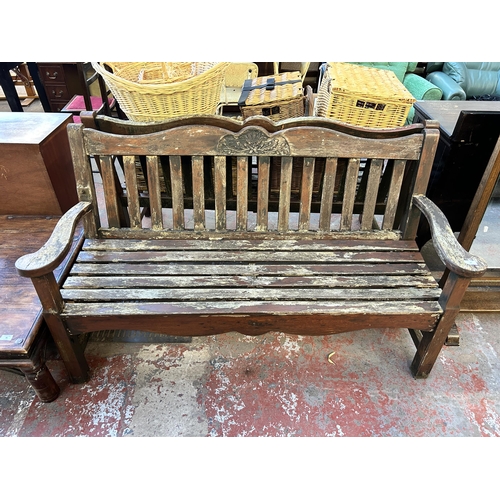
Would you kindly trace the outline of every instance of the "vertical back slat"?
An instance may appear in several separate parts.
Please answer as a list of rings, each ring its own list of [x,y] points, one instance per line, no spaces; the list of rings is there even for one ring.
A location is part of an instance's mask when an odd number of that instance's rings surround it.
[[[266,231],[268,228],[268,217],[269,195],[270,162],[270,156],[264,156],[259,158],[258,163],[258,187],[257,210],[257,224],[256,231]]]
[[[244,157],[237,157],[237,203],[236,226],[237,230],[243,231],[247,229],[248,219],[248,159],[245,155]]]
[[[137,175],[136,173],[135,156],[124,156],[123,159],[125,180],[127,196],[127,200],[130,222],[130,227],[133,229],[137,229],[141,228],[141,220],[140,207],[138,194]]]
[[[193,212],[194,230],[205,230],[205,202],[204,179],[204,161],[202,156],[192,156],[192,176],[193,198]]]
[[[181,156],[170,156],[170,171],[172,191],[172,206],[173,228],[175,230],[182,230],[184,227],[184,205],[183,182],[182,168],[181,161]]]
[[[120,227],[119,206],[119,202],[115,184],[114,167],[110,155],[100,156],[101,173],[103,185],[104,196],[109,228],[116,228]]]
[[[215,156],[214,159],[215,197],[215,220],[216,230],[221,231],[226,229],[226,156]]]
[[[163,229],[163,223],[160,184],[159,171],[159,160],[157,156],[146,156],[147,168],[147,173],[151,215],[151,225],[152,229],[157,230]]]
[[[424,132],[424,143],[420,158],[419,165],[414,184],[413,191],[409,194],[408,205],[407,205],[409,212],[405,220],[402,221],[401,230],[402,230],[404,239],[415,239],[421,214],[420,210],[412,202],[412,198],[413,194],[425,194],[432,169],[435,155],[439,139],[439,123],[435,121],[426,121],[426,128]]]
[[[337,158],[326,158],[324,178],[323,182],[321,198],[320,219],[319,227],[321,231],[330,231],[332,207],[335,187],[335,181],[337,169]]]
[[[377,159],[373,159],[370,163],[367,182],[363,211],[361,222],[361,230],[371,230],[373,226],[373,217],[374,219],[378,190],[382,172],[383,160]]]
[[[76,187],[79,200],[88,202],[92,204],[92,214],[83,218],[85,237],[94,239],[97,235],[97,230],[101,225],[92,169],[90,159],[85,150],[83,136],[83,126],[78,126],[75,124],[69,124],[67,130],[71,148],[71,152],[75,175]]]
[[[300,201],[299,224],[299,230],[310,230],[310,222],[311,206],[314,177],[314,168],[315,162],[314,158],[304,158],[301,188]]]
[[[290,202],[291,198],[292,170],[292,157],[283,157],[281,165],[280,187],[279,200],[278,227],[278,231],[287,231],[289,227]]]
[[[343,202],[340,226],[340,230],[351,230],[353,210],[355,199],[358,176],[360,163],[360,159],[349,159],[344,190]]]
[[[384,230],[392,230],[394,222],[400,194],[401,187],[403,179],[406,162],[405,160],[395,160],[393,170],[384,217],[382,228]]]

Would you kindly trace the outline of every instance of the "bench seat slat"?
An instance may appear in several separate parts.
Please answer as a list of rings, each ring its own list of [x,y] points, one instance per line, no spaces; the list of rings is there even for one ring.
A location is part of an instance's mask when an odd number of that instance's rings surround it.
[[[166,289],[162,288],[146,289],[62,289],[63,300],[85,302],[116,301],[125,302],[150,301],[154,300],[174,302],[179,301],[183,302],[204,300],[208,303],[223,300],[238,300],[242,301],[255,300],[273,301],[278,300],[295,301],[308,297],[309,301],[326,300],[344,301],[357,300],[364,300],[368,302],[380,300],[388,301],[429,300],[436,300],[440,295],[440,290],[435,288],[377,289],[354,288],[350,289],[337,289],[323,288],[317,289],[291,288],[220,288],[216,289],[212,288],[178,289]]]
[[[317,250],[343,250],[418,251],[418,247],[414,241],[392,240],[331,240],[305,239],[266,239],[256,240],[210,239],[190,240],[186,239],[158,240],[134,240],[106,239],[102,240],[86,239],[82,250],[122,250],[130,252],[141,250],[149,251],[156,250],[236,250],[247,250],[251,251],[268,250],[276,251]]]
[[[276,251],[262,252],[257,251],[253,252],[223,251],[213,252],[189,251],[173,251],[115,252],[81,252],[78,257],[78,262],[195,262],[209,260],[213,262],[295,262],[350,262],[354,261],[371,262],[424,262],[421,254],[417,252],[358,252],[352,251],[326,252],[280,252]]]
[[[352,301],[347,302],[343,301],[314,302],[300,301],[264,301],[212,302],[209,309],[206,302],[173,303],[165,302],[115,303],[67,303],[61,315],[70,317],[79,316],[115,316],[184,315],[204,315],[202,316],[233,314],[285,316],[291,314],[298,316],[317,315],[356,315],[365,314],[385,316],[389,314],[399,316],[420,314],[429,315],[438,314],[442,311],[437,302],[433,301],[400,301],[396,302],[374,301],[369,304],[365,301]]]
[[[271,275],[294,276],[317,275],[364,275],[368,274],[403,275],[428,274],[429,271],[425,263],[394,263],[390,266],[384,263],[380,264],[372,263],[368,264],[319,264],[211,264],[207,263],[195,269],[198,275],[216,276],[225,275]],[[114,263],[98,264],[76,263],[72,269],[72,275],[151,275],[155,276],[166,275],[193,275],[193,264]]]
[[[104,276],[91,277],[79,276],[69,276],[64,284],[64,288],[154,288],[158,287],[173,288],[190,288],[207,287],[211,288],[230,287],[249,287],[253,288],[274,287],[308,287],[363,288],[371,289],[378,288],[425,287],[438,288],[435,279],[431,276],[385,276],[306,276],[302,277],[298,276],[285,277],[277,276],[166,276],[118,276],[114,277]]]

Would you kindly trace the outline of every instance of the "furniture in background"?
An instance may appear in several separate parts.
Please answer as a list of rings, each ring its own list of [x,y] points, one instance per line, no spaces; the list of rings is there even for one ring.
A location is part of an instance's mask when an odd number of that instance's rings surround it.
[[[46,362],[51,353],[50,334],[42,315],[41,305],[34,287],[19,276],[15,269],[15,261],[26,251],[34,251],[47,241],[61,216],[0,215],[0,369],[7,369],[25,376],[40,400],[45,403],[53,401],[59,395],[60,389],[47,367]],[[65,269],[72,255],[70,250],[69,257],[55,270],[55,280],[60,283],[65,276]],[[82,227],[75,232],[74,248],[81,235]]]
[[[438,121],[440,125],[440,138],[427,190],[427,196],[445,213],[454,232],[460,232],[469,209],[500,133],[500,102],[462,101],[418,101],[415,105],[415,124],[430,119]],[[422,220],[417,240],[421,246],[431,238],[428,225]]]
[[[0,215],[60,215],[73,205],[77,199],[76,186],[66,127],[72,121],[70,114],[50,113],[0,113]]]
[[[39,78],[37,63],[30,62],[26,63],[16,62],[0,62],[0,85],[6,98],[12,112],[24,112],[23,107],[11,76],[10,72],[20,66],[25,64],[27,68],[37,94],[42,104],[44,111],[50,111],[50,109],[43,85]]]
[[[13,83],[17,87],[24,87],[24,96],[22,92],[18,92],[19,99],[22,99],[21,104],[24,107],[30,105],[34,100],[38,98],[33,80],[30,74],[26,63],[23,62],[11,69],[11,74]]]
[[[500,169],[500,102],[443,100],[444,101],[420,101],[415,104],[415,121],[419,122],[429,119],[437,120],[440,125],[440,139],[426,195],[440,207],[448,218],[453,232],[459,233],[458,240],[466,250],[470,249],[494,187],[497,182]],[[480,280],[473,279],[464,297],[464,310],[491,311],[500,311],[500,269],[490,268]],[[421,219],[417,236],[417,241],[421,248],[430,237],[429,226]]]
[[[415,99],[392,71],[355,64],[338,62],[330,62],[323,65],[320,85],[315,103],[315,115],[322,117],[329,118],[353,125],[369,128],[394,128],[401,127],[405,124]]]
[[[60,111],[72,113],[74,122],[80,122],[79,114],[83,111],[96,111],[100,114],[111,115],[111,111],[115,108],[116,102],[111,93],[106,87],[101,75],[94,70],[90,62],[84,63],[78,62],[76,66],[82,86],[83,93],[74,95],[65,106]]]
[[[356,62],[352,64],[357,64],[370,67],[392,71],[400,81],[416,100],[440,100],[442,97],[442,92],[440,88],[419,75],[415,73],[418,62]],[[414,109],[411,107],[406,123],[409,124],[413,123]]]
[[[306,77],[310,64],[310,62],[273,62],[273,74],[276,75],[286,72],[292,72],[299,71],[303,84]]]
[[[170,118],[204,114],[212,115],[216,114],[220,103],[220,98],[224,83],[224,75],[230,63],[226,62],[195,62],[183,63],[161,62],[152,63],[148,62],[118,63],[106,62],[108,63],[92,63],[93,68],[100,74],[116,99],[121,109],[130,120],[141,122],[163,121]]]
[[[50,109],[48,111],[57,112],[61,112],[64,107],[74,95],[85,93],[84,84],[79,73],[77,62],[38,62],[37,65],[39,77],[44,87]]]
[[[442,63],[427,63],[427,80],[437,86],[443,91],[443,100],[467,100],[475,97],[488,96],[500,98],[500,62],[446,62]]]
[[[258,74],[258,66],[252,62],[238,62],[234,63],[230,63],[225,72],[224,83],[220,98],[219,114],[222,114],[224,107],[237,106],[241,93],[243,87],[246,80],[257,78]]]
[[[269,76],[280,72],[299,71],[304,63],[309,65],[303,80],[303,87],[310,85],[314,92],[316,92],[318,88],[318,83],[320,71],[320,62],[312,62],[308,63],[296,62],[258,62],[254,63],[258,66],[259,76]],[[276,70],[276,65],[278,66]]]
[[[297,71],[259,77],[251,81],[247,81],[242,89],[238,104],[242,115],[243,119],[257,115],[266,116],[275,121],[298,117],[303,117],[305,113],[305,107],[304,103],[305,99],[302,81],[302,75]]]
[[[27,286],[15,271],[14,263],[27,248],[36,249],[45,244],[61,215],[77,202],[76,186],[66,126],[71,122],[71,115],[56,113],[24,113],[0,113],[0,319],[0,367],[24,374],[41,401],[48,402],[56,398],[59,393],[59,388],[46,366],[48,331],[41,314],[41,305],[33,286]],[[61,261],[56,268],[55,277],[57,283],[63,279],[66,265],[70,259],[73,251],[69,251],[68,260]],[[75,233],[74,246],[81,235],[81,227]]]

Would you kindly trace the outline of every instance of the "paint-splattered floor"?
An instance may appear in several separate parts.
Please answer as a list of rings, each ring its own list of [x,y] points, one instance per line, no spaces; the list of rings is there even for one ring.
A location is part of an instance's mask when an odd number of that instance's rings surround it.
[[[61,396],[50,404],[41,404],[23,377],[7,372],[0,372],[0,436],[500,436],[500,316],[496,314],[460,313],[457,323],[461,346],[445,346],[429,378],[415,381],[408,370],[415,348],[406,330],[368,330],[327,337],[293,337],[278,333],[252,338],[233,333],[194,339],[192,343],[154,344],[89,342],[86,353],[93,372],[91,381],[82,385],[69,385],[60,359],[51,359],[48,364],[61,388]]]

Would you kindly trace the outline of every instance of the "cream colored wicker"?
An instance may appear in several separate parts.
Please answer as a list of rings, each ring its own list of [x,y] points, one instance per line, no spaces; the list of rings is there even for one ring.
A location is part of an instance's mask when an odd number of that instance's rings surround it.
[[[415,99],[399,80],[393,72],[364,66],[346,63],[328,63],[316,100],[316,115],[333,119],[354,125],[370,128],[393,128],[403,126],[413,103]]]
[[[93,67],[103,78],[122,109],[129,119],[140,122],[153,122],[183,116],[209,114],[215,114],[219,103],[226,69],[230,63],[202,63],[198,62],[184,63],[152,63],[148,62],[120,63],[92,63]],[[108,66],[112,71],[107,70],[104,65]]]
[[[237,106],[240,95],[244,84],[247,79],[255,79],[258,75],[258,66],[252,62],[232,62],[226,69],[224,86],[221,95],[221,106],[220,111],[222,111],[222,106]]]
[[[310,62],[286,62],[282,63],[278,62],[273,62],[273,67],[275,75],[280,73],[280,64],[286,65],[286,69],[284,66],[281,72],[290,71],[300,71],[301,77],[303,83],[310,65]]]
[[[250,116],[259,115],[267,116],[274,121],[278,121],[284,119],[304,116],[304,102],[305,98],[303,90],[301,76],[299,72],[289,72],[276,75],[256,78],[252,80],[251,86],[260,88],[255,88],[249,92],[244,105],[239,105],[244,119]],[[266,84],[270,78],[274,78],[276,85],[270,91],[261,86]],[[294,83],[278,84],[282,82],[296,82]]]

